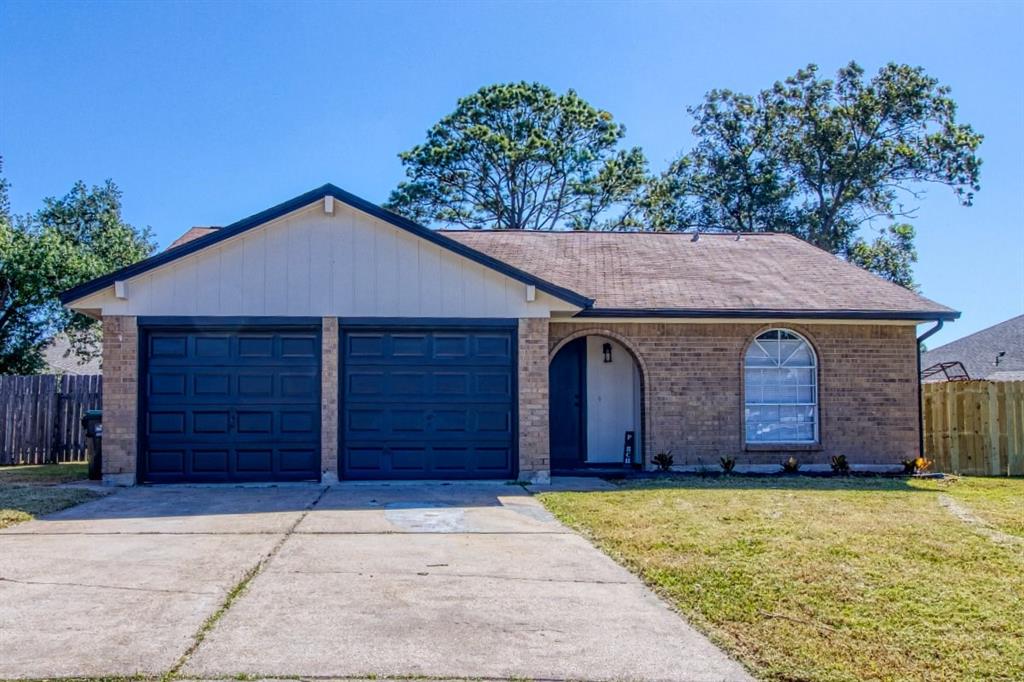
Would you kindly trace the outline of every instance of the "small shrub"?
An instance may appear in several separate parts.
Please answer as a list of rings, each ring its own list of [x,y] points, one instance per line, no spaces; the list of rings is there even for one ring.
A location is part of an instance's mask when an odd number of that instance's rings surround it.
[[[926,472],[933,464],[933,460],[930,460],[923,457],[916,457],[918,458],[902,460],[901,463],[904,469],[903,473],[908,475],[921,474]]]
[[[736,462],[735,457],[720,457],[720,465],[722,469],[725,474],[730,474],[733,470],[735,466]]]
[[[850,471],[850,466],[845,455],[836,455],[831,458],[831,468],[834,473],[842,475],[847,475]]]
[[[670,470],[674,462],[674,459],[670,451],[657,453],[652,459],[652,462],[657,466],[659,471],[666,472]]]
[[[790,456],[788,459],[781,463],[782,471],[785,473],[793,474],[798,472],[801,466],[799,460],[794,456]]]

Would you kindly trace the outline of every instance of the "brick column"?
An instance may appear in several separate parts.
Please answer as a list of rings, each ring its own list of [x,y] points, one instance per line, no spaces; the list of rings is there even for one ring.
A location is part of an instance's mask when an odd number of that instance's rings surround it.
[[[548,318],[520,318],[518,336],[519,453],[519,479],[539,483],[550,483],[548,371]]]
[[[133,316],[105,316],[102,321],[103,409],[102,469],[104,485],[134,485],[136,481],[138,411],[138,335],[137,318]]]
[[[321,481],[326,484],[336,483],[338,479],[338,425],[339,334],[338,318],[333,317],[324,317],[322,321],[321,392]]]

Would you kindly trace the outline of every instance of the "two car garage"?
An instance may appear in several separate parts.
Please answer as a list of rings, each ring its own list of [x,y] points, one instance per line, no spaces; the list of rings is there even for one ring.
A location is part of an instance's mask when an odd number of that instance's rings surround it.
[[[516,476],[516,353],[514,321],[476,321],[471,325],[438,325],[406,321],[395,327],[366,321],[340,325],[338,386],[323,385],[321,320],[291,319],[282,324],[224,323],[209,324],[140,319],[140,446],[139,479],[148,482],[276,482],[318,480],[321,474],[322,392],[338,390],[338,474],[344,479],[502,479]]]

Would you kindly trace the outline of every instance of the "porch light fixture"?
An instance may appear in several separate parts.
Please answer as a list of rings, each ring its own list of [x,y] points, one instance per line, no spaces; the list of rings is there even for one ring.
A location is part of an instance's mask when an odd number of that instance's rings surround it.
[[[603,361],[606,363],[612,363],[612,347],[610,343],[604,343],[602,347],[603,353]]]

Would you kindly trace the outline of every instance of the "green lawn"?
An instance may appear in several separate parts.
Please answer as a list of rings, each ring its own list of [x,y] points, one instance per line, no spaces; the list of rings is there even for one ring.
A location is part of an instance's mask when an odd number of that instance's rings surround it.
[[[87,469],[85,464],[62,464],[52,465],[0,467],[0,529],[22,522],[30,520],[36,516],[54,512],[98,497],[99,493],[89,490],[58,487],[58,484],[87,479]]]
[[[1023,535],[1024,479],[959,479],[955,482],[857,478],[846,479],[708,477],[634,483],[610,493],[544,493],[540,499],[557,517],[585,534],[669,599],[696,625],[763,679],[780,680],[997,680],[1024,679],[1024,545],[997,544],[939,506],[939,494],[949,495],[1002,532]]]

